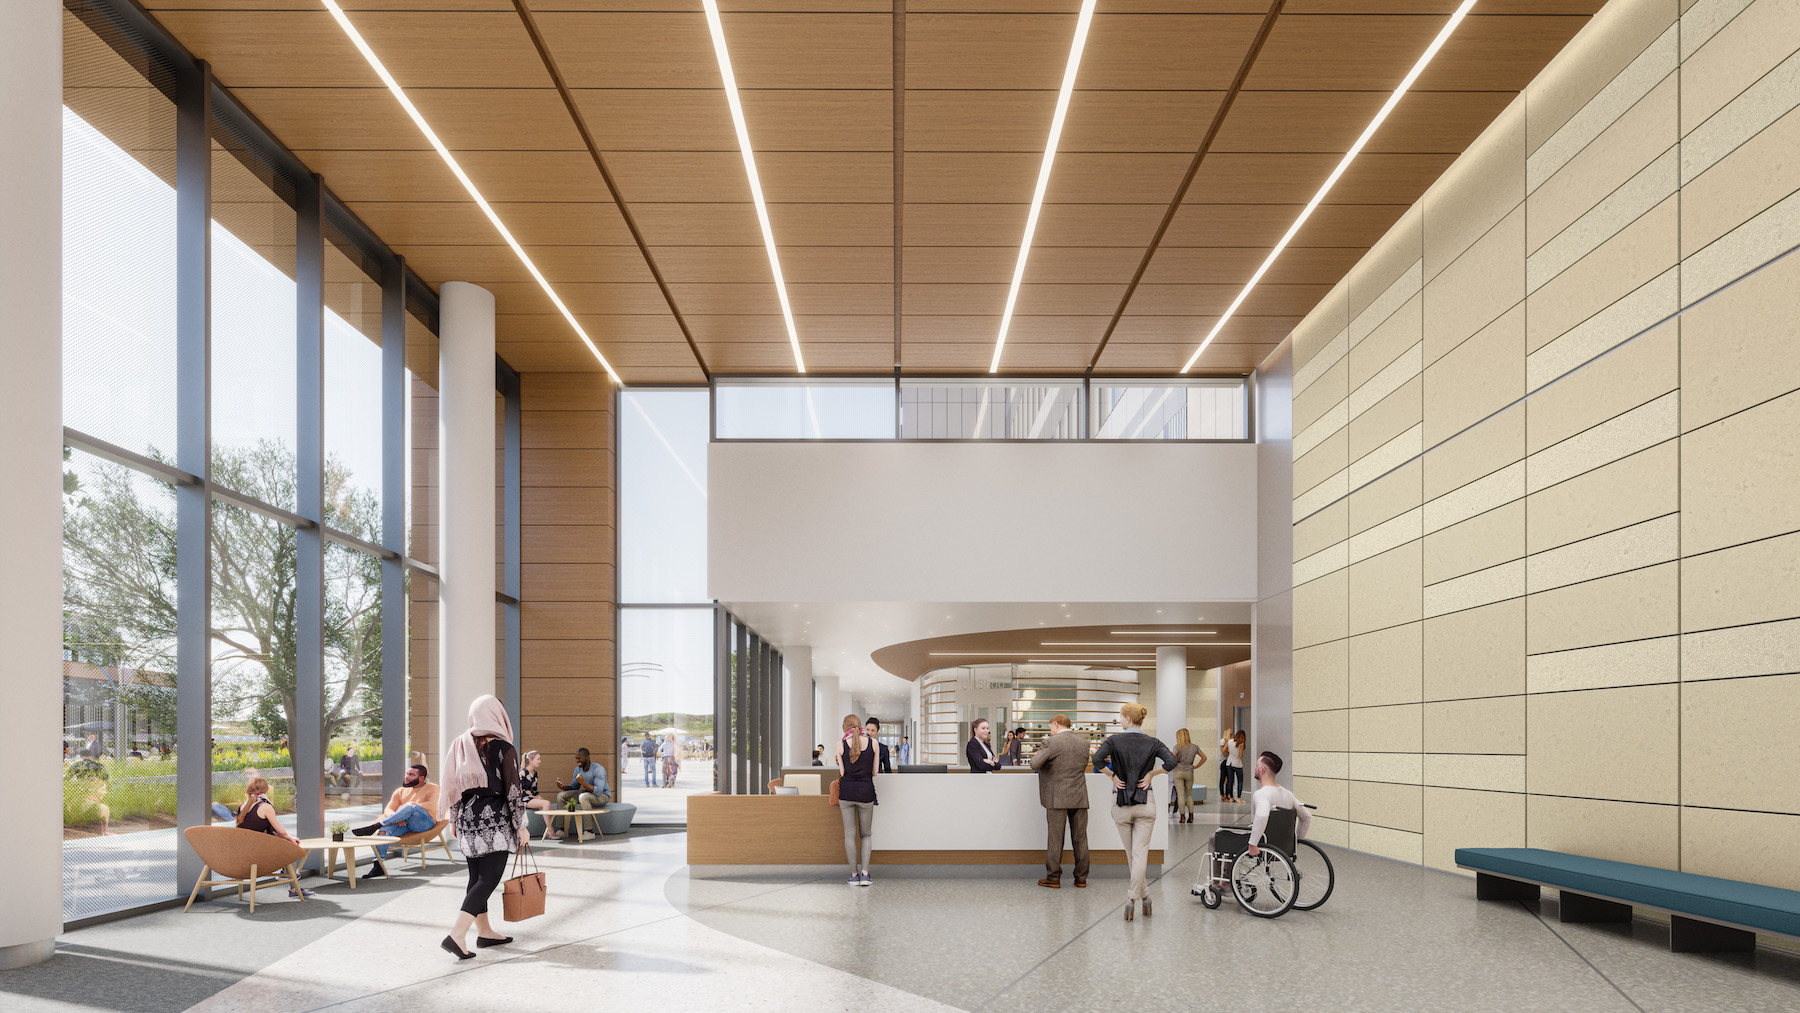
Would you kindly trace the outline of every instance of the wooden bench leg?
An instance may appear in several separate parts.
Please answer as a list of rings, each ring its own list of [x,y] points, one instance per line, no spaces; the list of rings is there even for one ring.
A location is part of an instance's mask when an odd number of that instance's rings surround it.
[[[1628,923],[1632,921],[1632,906],[1626,904],[1562,890],[1561,895],[1559,921],[1565,923]]]
[[[1541,898],[1541,889],[1537,884],[1523,882],[1501,876],[1478,872],[1476,876],[1476,888],[1477,898],[1481,900],[1516,900],[1535,901]]]
[[[1670,927],[1670,952],[1753,952],[1756,946],[1755,933],[1746,930],[1723,926],[1678,915],[1672,915]]]

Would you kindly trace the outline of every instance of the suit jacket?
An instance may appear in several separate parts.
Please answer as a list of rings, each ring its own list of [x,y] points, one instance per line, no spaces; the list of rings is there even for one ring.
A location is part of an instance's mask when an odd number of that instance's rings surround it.
[[[990,772],[998,769],[1000,765],[1000,758],[997,751],[991,761],[987,758],[987,753],[991,746],[984,748],[984,744],[979,739],[972,737],[966,745],[965,750],[971,772],[976,773]]]
[[[878,773],[891,773],[893,772],[890,760],[890,751],[888,745],[876,742],[879,747],[878,754]]]
[[[1035,750],[1029,764],[1039,775],[1040,802],[1046,809],[1089,809],[1085,778],[1088,767],[1088,746],[1085,738],[1069,729],[1049,737]]]

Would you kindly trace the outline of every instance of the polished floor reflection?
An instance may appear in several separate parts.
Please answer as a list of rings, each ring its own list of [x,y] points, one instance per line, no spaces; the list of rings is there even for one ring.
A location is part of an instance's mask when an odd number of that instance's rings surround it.
[[[434,948],[461,895],[463,872],[442,865],[350,891],[330,884],[304,905],[268,894],[255,916],[231,899],[70,933],[52,964],[0,976],[0,1006],[8,1010],[443,1010],[513,996],[522,1004],[592,1001],[711,1009],[1040,1011],[1045,1010],[1357,1010],[1784,1011],[1800,1008],[1800,955],[1769,949],[1742,956],[1671,955],[1664,927],[1645,919],[1628,926],[1561,925],[1553,898],[1538,905],[1476,903],[1467,879],[1334,849],[1338,890],[1320,910],[1261,921],[1231,906],[1208,912],[1188,894],[1211,819],[1199,823],[1172,827],[1172,862],[1152,885],[1156,914],[1127,924],[1121,917],[1122,879],[1097,872],[1088,890],[1038,888],[1029,869],[1006,875],[878,868],[872,889],[847,889],[837,868],[689,875],[683,834],[637,830],[630,837],[541,849],[552,893],[549,914],[514,928],[518,943],[459,966]]]

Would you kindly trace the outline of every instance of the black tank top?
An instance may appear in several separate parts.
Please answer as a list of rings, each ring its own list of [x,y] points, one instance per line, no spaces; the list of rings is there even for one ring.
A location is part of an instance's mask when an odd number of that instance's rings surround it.
[[[238,828],[246,829],[278,836],[282,836],[281,832],[267,819],[259,814],[261,804],[269,801],[267,797],[259,794],[247,799],[244,808],[239,811]]]

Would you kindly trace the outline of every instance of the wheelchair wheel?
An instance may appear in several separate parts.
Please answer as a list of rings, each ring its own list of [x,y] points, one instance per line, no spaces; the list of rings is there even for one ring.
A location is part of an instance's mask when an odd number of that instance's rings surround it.
[[[1239,903],[1247,912],[1258,917],[1273,918],[1284,914],[1294,906],[1299,880],[1293,863],[1276,849],[1263,847],[1255,857],[1245,853],[1238,856],[1232,867],[1232,887]]]
[[[1298,892],[1293,906],[1299,910],[1312,910],[1322,905],[1330,896],[1334,887],[1334,869],[1329,859],[1320,847],[1308,840],[1300,840],[1294,862],[1299,879]]]
[[[1216,889],[1209,885],[1203,889],[1200,893],[1201,900],[1204,906],[1209,909],[1217,909],[1220,905],[1222,901],[1222,897]]]

